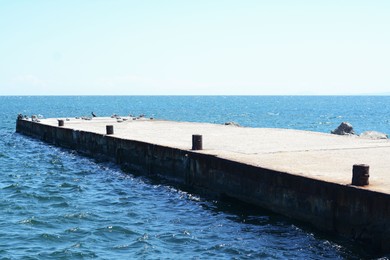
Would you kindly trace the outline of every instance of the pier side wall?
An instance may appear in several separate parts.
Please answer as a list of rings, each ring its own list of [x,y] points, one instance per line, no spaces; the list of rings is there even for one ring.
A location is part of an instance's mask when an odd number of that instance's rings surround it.
[[[189,150],[183,150],[132,140],[128,140],[100,134],[46,125],[25,120],[17,120],[16,132],[36,138],[55,145],[76,150],[81,153],[93,157],[113,161],[131,171],[143,174],[156,174],[180,184],[202,191],[230,197],[256,205],[310,224],[322,230],[339,234],[362,241],[367,245],[385,252],[390,252],[390,195],[370,191],[356,187],[336,184],[257,167]]]

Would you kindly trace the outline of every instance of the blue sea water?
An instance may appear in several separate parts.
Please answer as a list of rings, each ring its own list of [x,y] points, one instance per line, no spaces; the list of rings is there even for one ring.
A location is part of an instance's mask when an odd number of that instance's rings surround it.
[[[88,116],[92,111],[99,116],[145,114],[150,117],[172,120],[220,123],[234,121],[243,126],[289,128],[325,132],[330,132],[343,121],[349,121],[358,133],[368,130],[375,130],[390,134],[390,97],[386,96],[173,96],[4,96],[0,97],[0,259],[224,259],[256,259],[263,258],[278,259],[373,258],[386,257],[348,240],[319,232],[304,224],[257,208],[235,202],[221,201],[193,194],[163,181],[122,172],[117,166],[78,155],[74,151],[58,148],[15,133],[15,120],[18,113],[30,115],[41,114],[46,117],[61,117]]]

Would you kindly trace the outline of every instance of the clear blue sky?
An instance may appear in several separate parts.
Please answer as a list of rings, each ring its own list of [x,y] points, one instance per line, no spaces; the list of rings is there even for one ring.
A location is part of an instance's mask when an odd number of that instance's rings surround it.
[[[278,0],[144,0],[93,0],[55,0],[0,0],[0,95],[56,95],[67,94],[74,95],[107,94],[126,95],[219,94],[223,95],[238,94],[260,95],[279,94],[343,94],[390,93],[390,0],[326,0],[322,1]]]

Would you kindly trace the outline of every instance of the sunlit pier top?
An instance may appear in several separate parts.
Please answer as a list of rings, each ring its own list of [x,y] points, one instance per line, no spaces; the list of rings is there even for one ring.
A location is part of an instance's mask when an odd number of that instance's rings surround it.
[[[389,155],[390,151],[390,141],[386,139],[375,140],[352,136],[344,136],[315,132],[287,129],[257,128],[241,127],[206,123],[184,122],[179,122],[141,118],[124,117],[120,120],[108,117],[95,117],[90,120],[86,120],[78,118],[59,118],[43,119],[40,123],[58,127],[58,120],[64,120],[64,128],[106,134],[106,125],[112,125],[114,132],[111,136],[130,140],[135,140],[158,145],[186,150],[191,150],[191,138],[195,133],[203,136],[203,149],[196,152],[214,155],[219,157],[255,166],[340,184],[347,185],[351,184],[353,164],[364,164],[369,165],[370,169],[369,185],[361,188],[390,194],[390,177],[389,173],[390,165]]]

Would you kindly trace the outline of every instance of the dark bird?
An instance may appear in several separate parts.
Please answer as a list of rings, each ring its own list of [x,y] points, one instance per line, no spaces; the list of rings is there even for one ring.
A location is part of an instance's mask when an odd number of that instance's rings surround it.
[[[96,116],[93,111],[92,113],[91,111],[92,117],[96,117]]]

